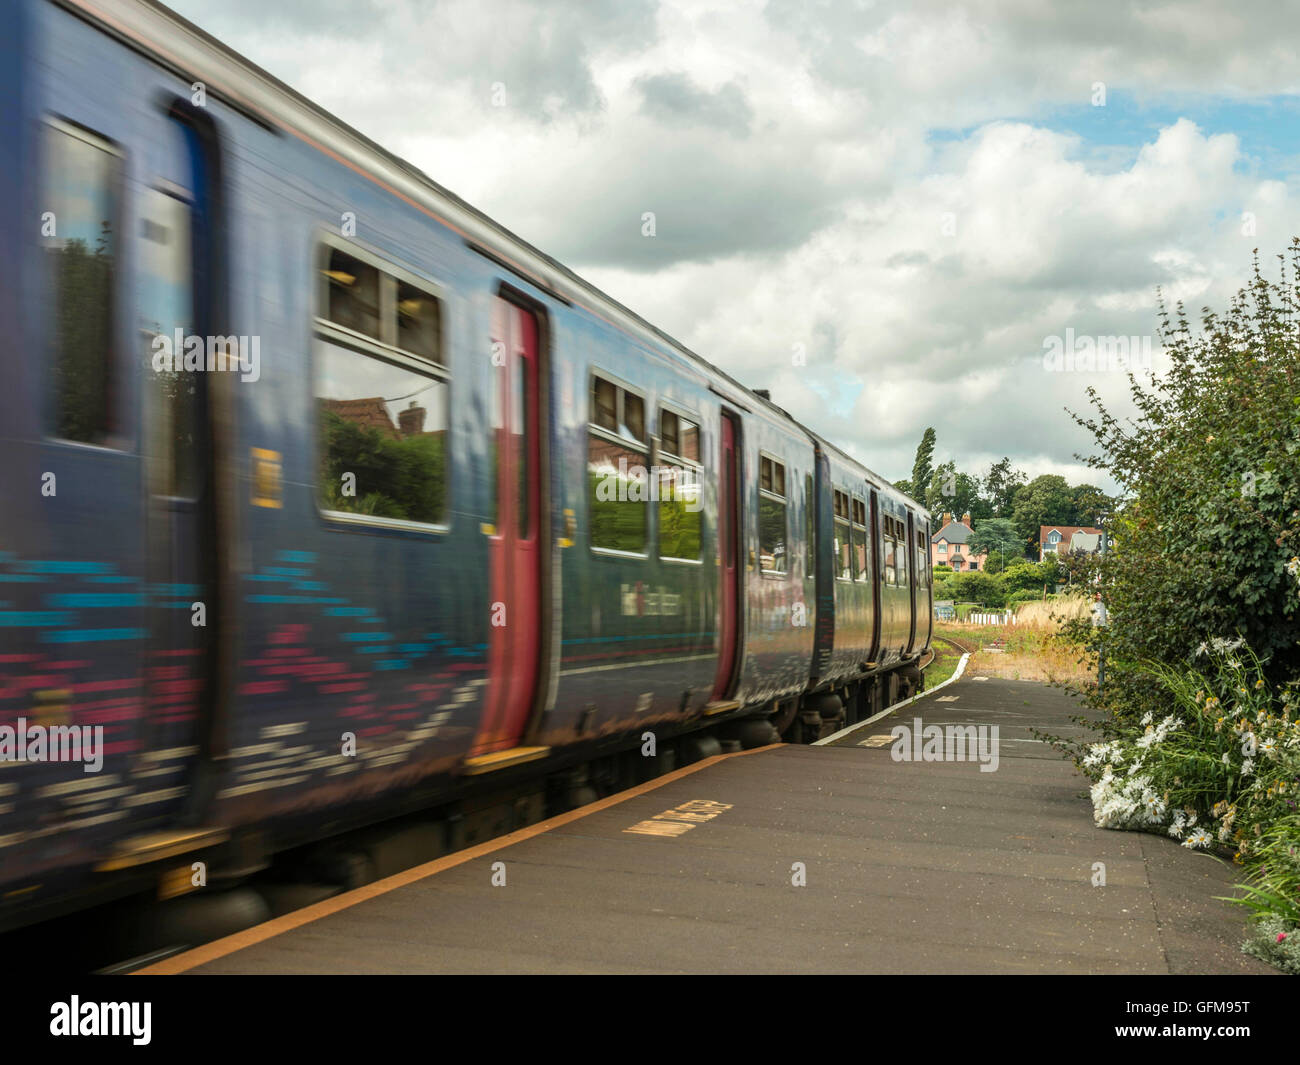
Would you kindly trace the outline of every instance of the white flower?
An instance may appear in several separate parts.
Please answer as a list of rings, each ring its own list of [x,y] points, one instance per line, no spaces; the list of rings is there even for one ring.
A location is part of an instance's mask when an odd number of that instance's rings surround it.
[[[1234,651],[1241,647],[1244,643],[1244,639],[1240,638],[1233,640],[1215,637],[1211,639],[1210,644],[1214,650],[1221,653],[1225,653]]]
[[[1245,758],[1243,761],[1240,775],[1244,777],[1252,774],[1254,770],[1254,760],[1250,758]]]
[[[1226,766],[1230,765],[1229,754],[1225,752],[1222,756],[1222,763]]]
[[[1190,849],[1207,848],[1211,842],[1211,836],[1203,829],[1196,829],[1183,841],[1182,845]]]
[[[1271,758],[1276,757],[1278,748],[1276,740],[1272,738],[1268,738],[1261,742],[1260,747],[1260,751],[1265,755]]]
[[[1153,720],[1153,713],[1149,710],[1142,718],[1140,723],[1144,726],[1150,726]]]
[[[1155,792],[1148,789],[1143,795],[1142,800],[1148,821],[1153,824],[1160,823],[1163,819],[1166,809],[1165,803]]]

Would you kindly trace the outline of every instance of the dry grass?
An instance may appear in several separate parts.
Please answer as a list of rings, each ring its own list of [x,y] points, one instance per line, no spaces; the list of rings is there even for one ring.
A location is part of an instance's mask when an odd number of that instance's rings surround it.
[[[1086,684],[1095,680],[1095,669],[1081,660],[1081,650],[1057,637],[1059,625],[1050,615],[1083,616],[1090,611],[1088,600],[1079,599],[1026,603],[1019,608],[1016,625],[1000,626],[936,621],[934,631],[967,647],[972,653],[967,672],[971,674],[1054,683]]]

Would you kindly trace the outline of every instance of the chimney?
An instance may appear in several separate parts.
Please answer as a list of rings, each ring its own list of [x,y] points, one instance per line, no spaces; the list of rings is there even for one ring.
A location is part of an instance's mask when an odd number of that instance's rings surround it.
[[[952,515],[948,512],[943,512],[942,517],[942,522],[940,528],[946,527],[951,521]]]
[[[405,437],[413,436],[422,432],[427,412],[425,408],[416,405],[416,401],[412,400],[408,408],[399,412],[398,418],[401,435]]]
[[[970,528],[971,522],[971,517],[969,512],[967,512],[962,515],[961,523]]]

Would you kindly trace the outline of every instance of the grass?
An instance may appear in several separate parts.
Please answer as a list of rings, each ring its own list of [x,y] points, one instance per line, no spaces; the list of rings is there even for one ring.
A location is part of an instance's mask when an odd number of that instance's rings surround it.
[[[959,648],[944,642],[937,641],[933,644],[936,653],[935,658],[925,670],[925,690],[933,689],[951,677],[959,664],[963,651]]]
[[[935,635],[950,638],[973,652],[967,670],[969,674],[1054,683],[1084,684],[1095,680],[1095,671],[1089,663],[1084,662],[1081,650],[1059,637],[1059,622],[1050,617],[1053,613],[1074,615],[1087,612],[1090,608],[1086,600],[1058,600],[1045,603],[1026,603],[1019,609],[1016,625],[997,626],[952,622],[935,622]],[[933,686],[927,672],[927,686]]]

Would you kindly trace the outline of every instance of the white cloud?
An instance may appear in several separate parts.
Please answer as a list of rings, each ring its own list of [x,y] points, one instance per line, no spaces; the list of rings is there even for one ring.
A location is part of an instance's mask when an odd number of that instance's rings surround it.
[[[1056,334],[1146,336],[1155,329],[1155,287],[1169,299],[1222,307],[1248,275],[1253,247],[1271,257],[1300,229],[1296,184],[1290,173],[1261,175],[1233,133],[1208,133],[1186,118],[1152,131],[1138,149],[1115,107],[1120,96],[1230,101],[1300,89],[1294,56],[1300,12],[1261,0],[1134,5],[1124,0],[1046,7],[1039,0],[887,3],[864,7],[797,0],[737,3],[598,4],[583,18],[564,7],[516,0],[419,5],[397,0],[336,8],[334,24],[287,0],[171,0],[186,15],[579,272],[752,387],[771,387],[775,401],[888,477],[906,476],[923,428],[938,428],[938,460],[952,456],[971,473],[1006,453],[1032,473],[1059,472],[1075,481],[1097,479],[1072,456],[1089,445],[1061,408],[1086,409],[1085,385],[1096,384],[1122,413],[1128,386],[1117,374],[1098,379],[1042,371],[1043,339]],[[1106,82],[1109,106],[1091,113],[1092,140],[1053,126],[1063,105],[1086,106],[1096,80]],[[660,236],[641,238],[640,216],[655,210]],[[489,89],[504,82],[510,104],[493,108]],[[791,365],[793,344],[803,344],[809,365]],[[1243,233],[1243,211],[1254,216],[1255,234]]]

